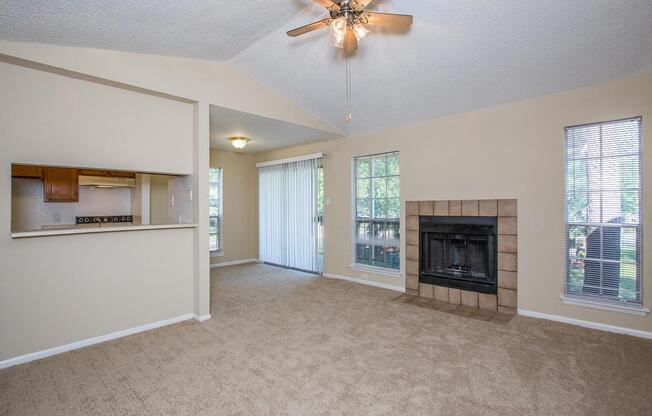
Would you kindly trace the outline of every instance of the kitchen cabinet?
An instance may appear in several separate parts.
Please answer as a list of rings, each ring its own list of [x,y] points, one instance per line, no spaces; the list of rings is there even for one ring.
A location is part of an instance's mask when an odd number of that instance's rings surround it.
[[[12,177],[29,178],[36,178],[41,179],[43,176],[43,168],[39,166],[12,164]]]
[[[90,169],[80,169],[80,175],[89,176],[117,177],[128,178],[135,178],[135,172],[115,171],[110,170]]]
[[[78,202],[79,198],[79,170],[67,168],[55,168],[49,167],[44,169],[44,173],[43,177],[44,183],[44,202]]]

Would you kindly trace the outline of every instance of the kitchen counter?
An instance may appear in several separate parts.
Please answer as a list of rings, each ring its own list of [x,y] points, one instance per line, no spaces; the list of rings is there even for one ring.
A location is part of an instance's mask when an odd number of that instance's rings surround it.
[[[92,227],[84,226],[80,227],[76,226],[37,230],[33,230],[12,232],[11,237],[15,239],[20,238],[43,237],[48,236],[55,236],[75,234],[86,234],[110,232],[119,232],[136,231],[151,230],[172,229],[195,228],[199,225],[192,223],[186,224],[169,224],[147,225],[117,225]]]

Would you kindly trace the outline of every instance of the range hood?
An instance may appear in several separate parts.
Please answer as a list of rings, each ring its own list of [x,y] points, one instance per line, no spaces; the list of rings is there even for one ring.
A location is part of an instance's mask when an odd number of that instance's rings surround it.
[[[93,176],[79,175],[79,186],[93,186],[101,188],[136,188],[136,182],[135,178],[110,177],[106,176]]]

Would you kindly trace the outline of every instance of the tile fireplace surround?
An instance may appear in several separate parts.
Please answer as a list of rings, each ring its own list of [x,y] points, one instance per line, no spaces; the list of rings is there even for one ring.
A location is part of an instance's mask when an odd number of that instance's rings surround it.
[[[516,314],[517,304],[517,201],[513,199],[501,199],[499,200],[454,200],[432,201],[407,201],[405,213],[406,235],[406,293],[445,302],[505,313]],[[498,234],[497,238],[498,252],[498,285],[497,294],[488,294],[433,285],[419,282],[419,255],[420,251],[419,242],[419,216],[487,216],[498,217]]]

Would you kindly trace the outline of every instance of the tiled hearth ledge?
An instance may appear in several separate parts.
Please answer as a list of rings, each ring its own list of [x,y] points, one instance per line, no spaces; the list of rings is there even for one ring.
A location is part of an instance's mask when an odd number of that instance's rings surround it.
[[[455,200],[433,201],[406,201],[406,293],[445,302],[505,313],[516,314],[517,306],[517,200],[513,199],[492,200]],[[498,295],[480,293],[434,285],[419,283],[419,216],[492,216],[498,218]]]

